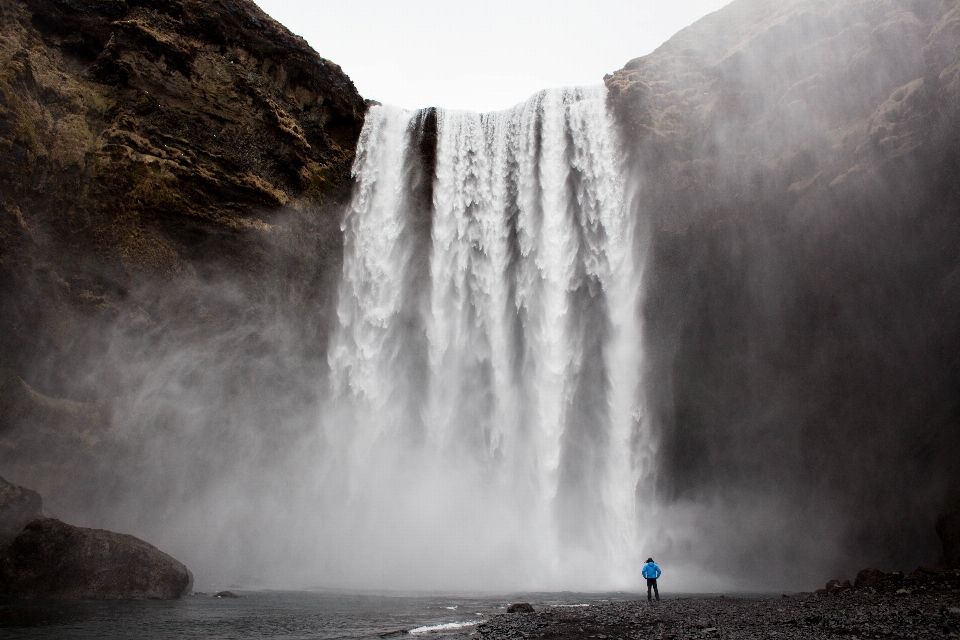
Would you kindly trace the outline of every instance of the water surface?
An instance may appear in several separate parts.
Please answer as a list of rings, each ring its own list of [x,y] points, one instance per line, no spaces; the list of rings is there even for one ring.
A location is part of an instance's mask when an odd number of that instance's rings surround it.
[[[177,639],[191,638],[218,639],[335,639],[424,638],[466,636],[491,615],[504,612],[509,602],[528,601],[538,608],[554,605],[588,605],[613,599],[634,599],[640,596],[622,593],[602,594],[553,593],[463,597],[428,595],[349,594],[324,592],[236,591],[241,597],[235,599],[204,596],[188,596],[176,601],[38,603],[0,604],[0,636],[12,639]]]

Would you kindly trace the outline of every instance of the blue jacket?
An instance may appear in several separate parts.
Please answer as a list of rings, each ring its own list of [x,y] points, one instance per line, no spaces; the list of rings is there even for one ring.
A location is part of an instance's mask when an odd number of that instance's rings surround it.
[[[649,579],[658,579],[661,575],[661,570],[657,564],[653,562],[650,562],[645,564],[641,572],[643,577]]]

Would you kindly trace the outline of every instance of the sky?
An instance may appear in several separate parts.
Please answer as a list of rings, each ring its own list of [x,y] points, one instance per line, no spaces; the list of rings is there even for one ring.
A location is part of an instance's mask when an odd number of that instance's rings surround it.
[[[351,78],[363,97],[407,108],[438,107],[479,111],[502,110],[521,102],[543,88],[601,83],[604,75],[622,67],[629,60],[650,53],[679,30],[727,4],[729,0],[479,0],[464,3],[451,0],[255,0],[262,9],[297,35],[302,36],[321,56],[340,65]]]

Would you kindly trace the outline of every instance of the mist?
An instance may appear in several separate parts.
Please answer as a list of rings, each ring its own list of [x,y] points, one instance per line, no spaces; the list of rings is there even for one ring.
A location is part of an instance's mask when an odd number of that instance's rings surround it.
[[[957,291],[955,284],[958,198],[950,167],[956,167],[955,58],[942,53],[956,41],[955,8],[937,2],[896,5],[859,2],[833,4],[737,2],[683,31],[651,56],[631,62],[608,81],[632,144],[631,161],[640,182],[639,216],[652,218],[644,307],[648,405],[658,444],[655,479],[645,490],[688,516],[664,533],[670,556],[761,585],[816,584],[824,574],[850,579],[864,565],[901,570],[938,560],[940,548],[931,526],[956,480],[958,433],[956,418]]]
[[[960,7],[948,2],[837,2],[737,0],[591,88],[545,90],[512,109],[487,114],[368,105],[349,182],[320,205],[259,206],[246,229],[219,237],[172,223],[162,231],[190,250],[175,267],[139,272],[125,280],[90,260],[77,280],[62,280],[55,230],[33,218],[16,232],[36,253],[5,289],[11,325],[41,336],[4,365],[0,468],[5,479],[40,491],[49,514],[75,524],[133,533],[186,563],[199,588],[318,588],[411,591],[639,590],[641,560],[652,555],[664,569],[663,589],[678,592],[808,590],[869,565],[892,571],[938,561],[935,516],[958,486],[960,309],[959,65]],[[103,295],[76,294],[81,279]]]

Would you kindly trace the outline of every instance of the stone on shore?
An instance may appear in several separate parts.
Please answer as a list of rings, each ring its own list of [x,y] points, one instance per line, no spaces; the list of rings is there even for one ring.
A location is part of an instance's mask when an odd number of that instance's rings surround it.
[[[887,585],[891,578],[884,572],[874,568],[867,568],[858,572],[854,584],[855,588],[860,589],[868,587],[879,588]]]
[[[509,605],[507,609],[507,613],[535,613],[534,607],[530,603],[526,602],[521,602],[519,603],[514,603]]]
[[[40,519],[29,523],[0,556],[0,597],[40,599],[81,599],[104,600],[135,599],[174,599],[180,597],[188,587],[190,576],[186,566],[149,544],[131,535],[72,526],[55,519]]]

